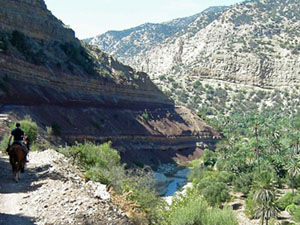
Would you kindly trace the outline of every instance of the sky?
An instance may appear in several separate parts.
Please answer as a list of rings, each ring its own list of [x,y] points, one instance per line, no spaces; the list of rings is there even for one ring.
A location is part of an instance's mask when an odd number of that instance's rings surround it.
[[[48,9],[58,18],[75,31],[76,36],[80,39],[92,37],[104,33],[109,30],[122,30],[134,27],[146,23],[146,22],[157,23],[165,22],[177,18],[191,16],[198,13],[211,6],[230,5],[241,2],[243,0],[45,0]]]

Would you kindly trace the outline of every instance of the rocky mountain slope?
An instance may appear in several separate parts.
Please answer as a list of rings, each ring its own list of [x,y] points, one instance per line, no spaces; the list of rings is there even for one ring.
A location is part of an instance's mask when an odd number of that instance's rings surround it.
[[[114,56],[122,62],[126,64],[131,63],[131,58],[133,58],[137,55],[149,50],[151,48],[161,43],[166,39],[171,37],[177,33],[184,33],[188,26],[188,25],[197,20],[202,19],[209,23],[213,17],[217,15],[220,12],[224,11],[228,7],[212,7],[198,14],[188,17],[175,19],[165,23],[157,24],[149,23],[143,24],[137,27],[121,31],[109,31],[103,34],[99,35],[95,37],[84,40],[90,44],[99,46],[102,50]]]
[[[286,109],[296,105],[292,101],[292,96],[299,96],[297,85],[300,80],[299,61],[300,41],[299,36],[300,16],[300,1],[290,0],[286,1],[280,0],[250,0],[230,7],[205,19],[200,17],[179,32],[150,48],[146,49],[132,57],[119,57],[135,68],[146,71],[157,85],[177,102],[181,102],[198,111],[202,114],[209,114],[226,113],[238,108],[260,110],[272,105],[277,106],[281,103]],[[296,87],[291,90],[291,86]]]
[[[82,43],[76,39],[72,30],[65,28],[63,23],[53,16],[42,0],[35,1],[27,0],[2,0],[0,14],[0,113],[7,115],[11,119],[21,119],[28,114],[39,126],[42,134],[51,128],[55,135],[60,137],[63,143],[72,143],[86,139],[102,142],[112,140],[115,147],[121,151],[124,159],[133,160],[139,158],[146,163],[155,163],[172,160],[177,155],[188,155],[204,143],[210,144],[222,136],[187,109],[175,107],[173,102],[152,83],[147,74],[141,72],[137,72],[131,68],[120,63],[110,56],[96,48]],[[20,19],[18,15],[23,15]]]
[[[184,82],[189,78],[193,79],[200,78],[205,78],[222,80],[265,87],[272,87],[284,85],[297,84],[299,81],[299,43],[300,5],[299,1],[291,0],[286,1],[282,0],[251,0],[233,6],[227,9],[218,16],[214,16],[209,23],[200,17],[190,24],[184,32],[180,32],[166,39],[162,42],[132,57],[128,57],[127,63],[135,68],[142,69],[156,78],[161,75],[171,75],[180,79]]]

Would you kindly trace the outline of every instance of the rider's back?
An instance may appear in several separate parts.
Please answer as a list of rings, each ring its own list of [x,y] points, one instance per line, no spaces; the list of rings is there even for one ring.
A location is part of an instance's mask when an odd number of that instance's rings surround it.
[[[14,137],[14,142],[18,142],[23,140],[24,133],[21,129],[17,127],[17,129],[16,127],[13,131],[12,129],[11,135],[15,136]]]

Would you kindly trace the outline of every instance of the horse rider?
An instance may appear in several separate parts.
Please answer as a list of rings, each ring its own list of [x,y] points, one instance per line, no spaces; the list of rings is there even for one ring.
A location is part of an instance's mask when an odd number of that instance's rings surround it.
[[[28,155],[29,150],[26,145],[25,145],[23,141],[24,137],[25,137],[24,132],[20,127],[21,126],[19,122],[16,123],[16,128],[11,131],[11,135],[9,139],[8,145],[10,146],[10,143],[13,136],[14,138],[13,144],[15,144],[15,143],[20,145],[25,149],[26,155],[25,153],[25,158],[26,162],[28,162],[27,157],[27,153]]]

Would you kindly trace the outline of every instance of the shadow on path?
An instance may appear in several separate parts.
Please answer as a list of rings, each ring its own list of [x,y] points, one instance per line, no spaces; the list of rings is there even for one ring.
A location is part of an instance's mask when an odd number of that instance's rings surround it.
[[[12,215],[0,213],[0,225],[5,225],[10,224],[21,225],[19,224],[26,225],[35,225],[34,220],[34,218],[25,217],[18,215]]]
[[[31,167],[25,169],[25,173],[21,173],[21,178],[17,184],[12,177],[13,177],[10,163],[7,155],[0,155],[0,194],[9,193],[24,193],[34,191],[43,185],[43,183],[35,184],[33,185],[34,182],[45,179],[49,178],[54,180],[66,178],[60,174],[54,172],[49,170],[52,166],[48,164],[46,165],[31,168]]]

